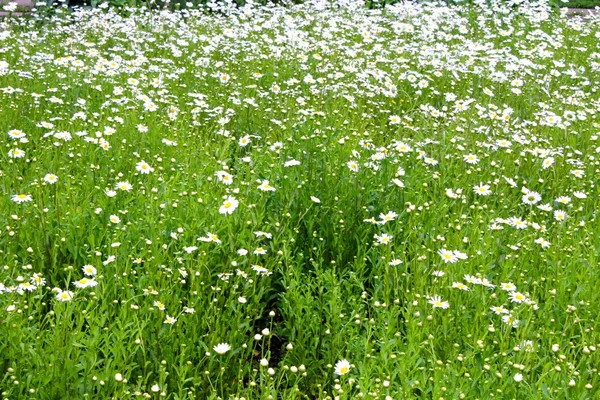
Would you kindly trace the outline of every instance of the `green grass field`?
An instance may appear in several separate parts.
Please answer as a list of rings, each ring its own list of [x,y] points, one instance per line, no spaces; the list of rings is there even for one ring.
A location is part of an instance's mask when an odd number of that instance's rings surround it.
[[[401,4],[372,12],[352,1],[343,3],[313,3],[286,8],[270,7],[221,8],[211,13],[190,9],[177,13],[137,10],[126,18],[108,9],[50,14],[40,8],[37,17],[6,20],[0,35],[0,390],[3,399],[599,399],[600,295],[599,152],[599,19],[566,18],[543,6],[510,7],[503,1],[486,8]]]

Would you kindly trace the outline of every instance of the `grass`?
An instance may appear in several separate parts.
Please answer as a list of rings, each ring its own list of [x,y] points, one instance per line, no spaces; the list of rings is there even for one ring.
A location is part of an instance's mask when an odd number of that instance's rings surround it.
[[[348,399],[352,398],[407,399],[595,399],[600,393],[598,261],[600,248],[598,169],[598,20],[568,19],[541,5],[507,9],[502,1],[493,6],[398,5],[374,12],[351,2],[231,10],[166,12],[135,10],[126,18],[104,9],[7,20],[1,35],[0,78],[0,340],[0,388],[5,399]]]
[[[571,8],[594,8],[598,6],[600,6],[600,1],[596,0],[570,0],[567,2],[561,2],[561,5]]]

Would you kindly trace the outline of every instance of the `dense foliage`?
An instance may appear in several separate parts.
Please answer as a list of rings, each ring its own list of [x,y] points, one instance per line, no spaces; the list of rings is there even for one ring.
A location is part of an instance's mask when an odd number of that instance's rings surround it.
[[[502,2],[478,6],[402,3],[372,12],[361,2],[312,2],[287,8],[215,5],[212,13],[190,9],[178,12],[131,9],[129,17],[105,8],[74,12],[5,20],[0,40],[0,386],[5,399],[213,399],[319,398],[426,399],[594,399],[600,395],[599,245],[598,132],[599,19],[568,18],[540,3],[524,5]]]

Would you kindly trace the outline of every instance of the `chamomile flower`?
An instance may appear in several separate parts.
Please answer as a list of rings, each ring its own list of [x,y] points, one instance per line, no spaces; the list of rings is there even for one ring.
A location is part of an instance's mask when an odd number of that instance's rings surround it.
[[[524,294],[515,291],[510,293],[510,298],[511,302],[518,303],[522,303],[526,301],[527,299],[527,298]]]
[[[98,283],[92,278],[83,278],[79,280],[74,282],[73,281],[73,285],[80,289],[97,286]]]
[[[57,182],[58,180],[58,176],[54,174],[49,174],[51,173],[44,175],[43,181],[49,184],[53,184]]]
[[[59,291],[56,296],[56,299],[59,301],[63,302],[67,302],[72,300],[74,295],[73,292],[69,291]]]
[[[122,181],[115,184],[116,189],[124,191],[131,191],[133,187],[130,183],[126,181]]]
[[[12,148],[14,149],[9,150],[8,155],[9,158],[13,158],[16,159],[25,157],[25,153],[23,150],[16,148]]]
[[[481,196],[487,196],[493,193],[492,192],[490,189],[490,185],[478,184],[480,185],[475,185],[473,188],[474,193]]]
[[[226,185],[231,185],[233,182],[233,175],[225,171],[218,171],[214,174],[217,176],[218,181]]]
[[[463,157],[463,158],[466,163],[471,164],[477,164],[479,163],[479,159],[476,155],[472,154],[468,154]]]
[[[97,272],[96,268],[91,265],[85,265],[82,267],[82,271],[84,275],[89,276],[94,276],[98,273]]]
[[[560,221],[564,221],[568,216],[566,212],[562,210],[555,210],[554,212],[554,216],[555,220]]]
[[[508,314],[509,312],[505,307],[501,306],[493,306],[489,309],[497,315],[501,315]]]
[[[229,196],[223,203],[219,209],[219,213],[222,214],[226,214],[231,215],[237,208],[239,204],[238,200],[235,198],[231,196]]]
[[[251,139],[250,136],[246,135],[246,136],[241,137],[238,142],[239,146],[244,147],[245,147],[251,143]]]
[[[442,259],[445,263],[455,263],[459,261],[459,259],[456,254],[452,251],[445,249],[440,249],[438,252]]]
[[[449,303],[447,301],[443,301],[440,296],[432,296],[428,301],[429,304],[433,306],[433,308],[437,308],[446,309],[450,307]]]
[[[141,173],[144,174],[149,174],[152,172],[154,172],[154,168],[152,168],[149,164],[144,161],[141,161],[136,164],[136,170]]]
[[[258,187],[259,190],[264,191],[269,191],[274,192],[276,189],[272,186],[270,184],[268,180],[263,180]]]
[[[20,203],[24,203],[29,202],[33,200],[31,195],[27,194],[17,194],[19,195],[15,195],[11,198],[13,202]]]
[[[335,365],[334,369],[334,373],[339,376],[345,375],[349,372],[351,368],[351,364],[345,359],[338,361]]]
[[[23,131],[14,129],[15,130],[12,130],[8,131],[8,135],[10,139],[21,139],[26,137],[26,135]]]
[[[229,344],[225,343],[219,343],[213,347],[213,349],[217,354],[222,355],[226,353],[231,350],[231,346]]]
[[[541,200],[541,197],[539,193],[531,191],[528,192],[522,196],[522,202],[525,204],[529,205],[533,205],[537,203]]]

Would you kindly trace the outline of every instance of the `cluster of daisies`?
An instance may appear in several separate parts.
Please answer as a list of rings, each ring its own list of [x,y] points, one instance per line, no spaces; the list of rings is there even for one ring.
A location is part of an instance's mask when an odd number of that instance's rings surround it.
[[[103,365],[87,367],[85,376],[60,371],[72,388],[122,398],[199,398],[209,393],[230,398],[297,398],[298,393],[313,398],[488,398],[529,398],[544,390],[552,397],[595,397],[598,392],[597,348],[600,344],[595,291],[597,285],[600,128],[597,84],[600,79],[600,18],[570,18],[551,9],[545,1],[477,2],[468,6],[403,1],[376,11],[355,0],[313,1],[288,7],[233,6],[229,1],[176,11],[130,10],[127,17],[108,7],[68,12],[64,9],[0,23],[0,215],[0,300],[7,341],[37,352],[35,363],[11,347],[0,347],[11,370],[1,383],[4,398],[24,398],[42,376],[55,376],[51,347],[64,343],[62,328],[69,321],[78,343],[93,342],[89,332],[109,331],[97,321],[114,321],[123,343],[105,349]],[[67,355],[64,365],[84,365],[84,354],[53,349]],[[58,393],[53,398],[82,395]],[[25,335],[40,328],[45,334]]]

